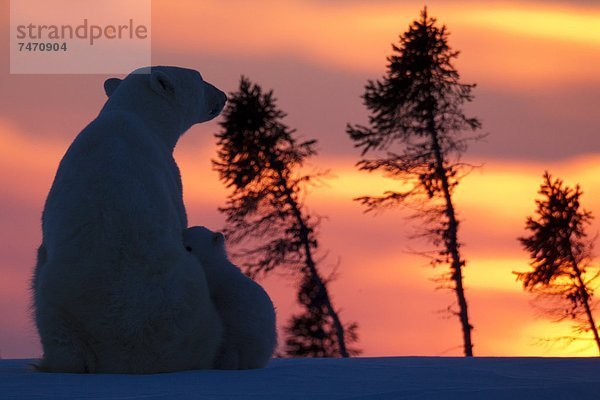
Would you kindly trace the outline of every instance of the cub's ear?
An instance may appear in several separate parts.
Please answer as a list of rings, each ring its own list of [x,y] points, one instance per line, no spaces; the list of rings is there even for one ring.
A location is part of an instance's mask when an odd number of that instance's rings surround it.
[[[157,93],[163,96],[173,94],[175,91],[175,87],[171,79],[168,75],[163,72],[159,71],[153,71],[150,76],[150,85],[153,90]]]
[[[108,78],[104,83],[104,89],[107,96],[108,97],[110,97],[114,92],[122,81],[122,79],[116,78]]]
[[[225,241],[225,239],[224,235],[220,232],[215,232],[213,238],[213,244],[218,245],[223,245]]]

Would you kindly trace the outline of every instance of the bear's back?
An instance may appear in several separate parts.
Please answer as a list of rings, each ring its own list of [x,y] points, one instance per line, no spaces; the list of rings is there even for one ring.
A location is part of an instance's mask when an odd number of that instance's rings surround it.
[[[151,219],[153,228],[162,223],[165,229],[179,231],[187,225],[182,196],[181,183],[178,169],[172,155],[149,130],[140,118],[131,113],[112,111],[107,113],[102,113],[79,134],[67,151],[60,164],[53,184],[47,199],[43,220],[44,235],[50,258],[53,247],[59,247],[63,242],[72,240],[74,234],[82,229],[100,235],[97,240],[113,233],[127,236],[126,230],[131,229],[138,234]]]

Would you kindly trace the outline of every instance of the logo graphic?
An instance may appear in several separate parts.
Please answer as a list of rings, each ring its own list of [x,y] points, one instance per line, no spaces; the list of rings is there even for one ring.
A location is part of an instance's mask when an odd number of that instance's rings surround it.
[[[151,64],[151,0],[10,0],[10,73],[15,74],[126,74],[137,68]]]

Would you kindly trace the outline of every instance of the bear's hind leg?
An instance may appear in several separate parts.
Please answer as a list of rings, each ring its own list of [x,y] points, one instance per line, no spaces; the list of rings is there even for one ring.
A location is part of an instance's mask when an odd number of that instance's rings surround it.
[[[47,332],[42,341],[44,351],[44,355],[39,365],[35,366],[39,371],[48,372],[79,373],[92,373],[96,372],[97,358],[91,346],[91,339],[80,326],[71,319],[65,317],[65,313],[61,313],[60,317],[54,319],[52,328]]]
[[[217,355],[215,358],[214,367],[215,369],[228,370],[235,370],[240,369],[240,355],[238,350],[236,346],[227,345],[227,338],[226,338]]]

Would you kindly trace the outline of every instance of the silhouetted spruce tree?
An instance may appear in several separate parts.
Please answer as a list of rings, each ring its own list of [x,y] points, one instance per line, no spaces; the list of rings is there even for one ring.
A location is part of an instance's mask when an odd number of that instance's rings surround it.
[[[378,171],[401,182],[399,191],[385,191],[382,196],[366,196],[356,199],[370,211],[403,205],[417,210],[417,215],[427,223],[423,235],[437,247],[433,252],[432,265],[449,265],[449,272],[438,280],[456,293],[458,309],[451,311],[459,317],[462,328],[465,356],[472,356],[471,326],[463,284],[463,269],[465,265],[458,236],[459,223],[452,195],[467,165],[460,162],[460,156],[466,149],[468,141],[482,136],[464,137],[464,131],[476,131],[481,123],[475,118],[466,117],[462,110],[464,103],[472,100],[471,91],[475,85],[460,83],[458,74],[451,62],[459,53],[449,48],[447,27],[437,25],[424,8],[419,20],[413,21],[407,32],[401,35],[399,45],[393,45],[393,54],[388,57],[387,72],[379,81],[368,81],[362,98],[369,113],[369,126],[348,125],[347,132],[357,148],[362,148],[362,156],[375,152],[380,158],[363,159],[356,164],[360,170],[371,172]]]
[[[324,293],[310,276],[305,276],[301,284],[298,294],[298,301],[304,308],[303,312],[292,317],[289,324],[285,329],[288,336],[286,340],[286,353],[290,355],[314,357],[334,357],[341,356],[337,344],[337,336],[334,330],[335,326],[328,322],[327,300]],[[345,327],[345,339],[347,343],[353,343],[357,341],[357,323],[352,323]],[[352,348],[346,348],[347,352],[352,356],[360,354],[359,350]]]
[[[218,141],[218,160],[213,160],[214,167],[227,187],[232,189],[225,206],[219,210],[227,216],[225,232],[230,242],[239,245],[244,244],[250,247],[239,251],[237,255],[243,260],[246,273],[253,277],[268,273],[277,268],[296,273],[302,280],[299,297],[301,305],[306,309],[304,314],[292,317],[288,333],[294,335],[286,351],[289,355],[310,356],[337,356],[348,357],[352,352],[347,345],[356,339],[356,324],[343,325],[328,293],[327,282],[319,272],[315,256],[318,250],[317,230],[319,218],[311,214],[303,204],[306,186],[323,177],[324,173],[302,174],[298,171],[304,164],[305,159],[316,154],[315,140],[299,142],[294,138],[294,131],[281,121],[286,115],[276,107],[272,91],[264,93],[259,86],[242,76],[239,91],[230,94],[221,125],[222,130],[216,134]],[[303,323],[307,328],[303,330],[297,327]]]
[[[591,303],[593,294],[592,283],[598,276],[598,266],[592,266],[591,261],[592,242],[588,240],[585,230],[592,219],[592,214],[580,208],[580,198],[582,192],[578,184],[574,189],[563,185],[563,181],[559,179],[553,180],[550,174],[546,172],[539,193],[543,197],[536,201],[537,208],[534,217],[527,217],[526,228],[529,232],[528,236],[519,238],[523,248],[530,253],[532,271],[517,273],[518,280],[523,282],[523,289],[539,294],[541,299],[556,300],[563,305],[545,309],[546,311],[558,321],[569,319],[576,321],[575,329],[577,333],[592,332],[595,341],[600,353],[600,340],[597,327],[593,316]],[[589,273],[593,269],[595,273]]]

